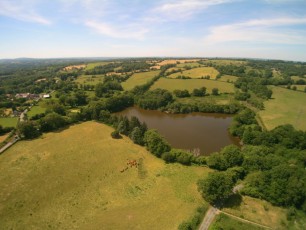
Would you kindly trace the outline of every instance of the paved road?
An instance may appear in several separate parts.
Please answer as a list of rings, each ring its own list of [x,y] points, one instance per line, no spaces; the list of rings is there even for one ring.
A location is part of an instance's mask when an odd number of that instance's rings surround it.
[[[206,214],[199,228],[199,230],[208,230],[209,227],[217,214],[219,214],[219,210],[216,208],[211,206],[206,213]]]
[[[19,140],[19,137],[15,138],[6,144],[5,146],[0,149],[0,154],[10,147],[14,144]]]

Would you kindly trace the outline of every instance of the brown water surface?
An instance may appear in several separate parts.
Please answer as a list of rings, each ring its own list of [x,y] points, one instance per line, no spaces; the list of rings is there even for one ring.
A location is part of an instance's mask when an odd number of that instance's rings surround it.
[[[231,116],[222,114],[201,113],[181,114],[167,114],[159,111],[151,110],[144,110],[136,107],[132,107],[116,114],[131,118],[133,116],[137,117],[141,122],[145,122],[150,129],[156,129],[159,133],[165,137],[172,147],[191,150],[197,148],[199,148],[202,155],[207,155],[213,152],[218,151],[223,147],[232,144],[238,145],[239,141],[238,139],[231,136],[228,131],[228,128],[231,122],[232,118]]]

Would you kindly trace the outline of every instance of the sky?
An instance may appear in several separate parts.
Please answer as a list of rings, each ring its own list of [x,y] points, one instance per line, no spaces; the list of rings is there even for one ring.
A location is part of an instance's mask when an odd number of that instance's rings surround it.
[[[37,58],[88,57],[149,57],[153,56],[166,57],[231,57],[277,59],[299,61],[306,61],[306,0],[51,0],[0,0],[0,58],[18,58],[22,57]]]

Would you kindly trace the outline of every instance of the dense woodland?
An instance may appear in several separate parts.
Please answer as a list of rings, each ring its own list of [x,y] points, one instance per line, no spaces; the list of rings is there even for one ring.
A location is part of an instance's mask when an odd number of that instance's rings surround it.
[[[156,64],[145,59],[118,59],[104,65],[99,65],[89,70],[76,69],[69,71],[62,71],[63,67],[72,64],[84,64],[89,60],[20,60],[15,62],[9,61],[0,61],[0,110],[11,108],[21,111],[35,102],[13,97],[18,93],[28,93],[37,94],[54,92],[54,97],[45,102],[46,112],[36,115],[18,125],[16,132],[26,139],[34,139],[43,133],[60,129],[71,124],[91,120],[102,122],[114,127],[113,138],[120,138],[122,134],[128,136],[136,144],[144,146],[153,154],[169,163],[178,162],[185,165],[197,164],[215,169],[207,178],[199,181],[198,186],[205,200],[213,204],[219,203],[229,198],[233,195],[232,189],[238,182],[244,185],[239,193],[266,200],[275,205],[286,207],[293,207],[306,212],[306,132],[295,130],[292,125],[285,125],[277,127],[270,131],[263,129],[256,118],[256,111],[264,109],[264,101],[273,97],[272,91],[268,86],[273,85],[289,87],[294,84],[305,85],[306,64],[294,62],[254,60],[239,60],[248,63],[239,65],[223,65],[204,59],[198,63],[214,67],[221,75],[233,75],[238,77],[235,86],[234,100],[227,104],[216,104],[212,102],[182,103],[176,98],[206,97],[210,94],[205,87],[200,87],[190,92],[186,90],[176,90],[172,92],[162,89],[148,90],[158,79],[167,76],[166,71],[176,65],[172,64],[162,66],[158,75],[145,84],[136,86],[131,91],[124,91],[122,83],[131,77],[134,72],[147,72]],[[234,118],[229,131],[234,136],[238,136],[243,143],[242,149],[236,146],[228,146],[219,152],[213,153],[209,156],[196,156],[191,152],[172,148],[168,142],[155,130],[148,130],[146,124],[142,123],[135,117],[129,120],[125,117],[121,117],[111,114],[135,105],[145,109],[159,110],[171,113],[184,113],[199,112],[235,114]],[[94,75],[96,74],[108,74],[102,81],[95,85],[77,84],[75,80],[82,75]],[[0,126],[0,135],[10,131],[14,128],[4,128]],[[217,88],[212,91],[211,95],[217,96],[221,93]],[[300,80],[292,80],[289,76],[299,76]],[[273,77],[276,72],[281,73],[281,77],[277,78]],[[92,92],[93,96],[89,97],[88,92]],[[188,227],[188,222],[183,224]]]

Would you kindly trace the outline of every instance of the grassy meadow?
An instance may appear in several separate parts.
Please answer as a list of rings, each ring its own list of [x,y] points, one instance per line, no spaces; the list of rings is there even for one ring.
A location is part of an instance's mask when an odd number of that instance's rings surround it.
[[[247,61],[232,60],[222,59],[217,59],[215,60],[208,60],[205,62],[212,63],[218,65],[238,65],[238,66],[247,64]]]
[[[201,66],[202,65],[197,62],[192,62],[190,63],[182,63],[175,65],[179,68],[190,67],[192,68]]]
[[[222,75],[220,79],[218,79],[219,81],[230,82],[236,82],[238,78],[238,77],[231,75]]]
[[[18,122],[18,118],[16,117],[2,117],[4,118],[0,118],[0,125],[3,127],[16,127]]]
[[[103,81],[104,75],[82,75],[78,77],[75,81],[75,82],[79,84],[94,85],[99,84],[97,83],[102,83]]]
[[[93,63],[88,63],[85,69],[85,70],[89,70],[93,69],[97,66],[101,66],[106,65],[112,63],[110,62],[95,62]]]
[[[46,108],[43,108],[43,107],[39,105],[34,105],[36,106],[33,106],[27,114],[28,117],[30,118],[38,114],[44,113],[46,110]]]
[[[134,87],[138,85],[142,85],[146,83],[152,79],[159,74],[160,71],[149,71],[151,72],[147,72],[137,73],[133,74],[129,79],[122,83],[122,88],[123,86],[124,90],[130,90],[134,88]]]
[[[194,97],[176,98],[176,102],[177,101],[184,104],[189,104],[202,103],[206,103],[223,105],[230,104],[234,99],[233,95],[231,94],[223,94],[219,95],[216,96],[212,95],[211,95],[203,97]]]
[[[233,93],[234,91],[234,85],[230,83],[212,80],[200,79],[178,79],[160,78],[151,88],[152,90],[158,88],[165,89],[171,91],[173,91],[177,89],[182,90],[187,89],[190,93],[194,88],[206,87],[208,93],[212,93],[211,92],[213,88],[217,88],[219,89],[219,93]]]
[[[217,216],[209,228],[209,230],[221,230],[219,229],[226,230],[241,230],[245,229],[250,230],[262,230],[267,229],[256,225],[249,223],[244,222],[234,218],[228,216],[222,213]]]
[[[42,138],[29,141],[20,141],[0,156],[0,221],[2,229],[24,229],[25,225],[29,229],[176,229],[181,222],[190,218],[203,200],[197,190],[196,181],[207,175],[209,169],[203,167],[187,166],[176,164],[166,164],[146,151],[143,147],[135,145],[127,138],[117,139],[112,139],[110,135],[113,129],[105,125],[94,122],[86,122],[59,132],[45,134]],[[127,167],[128,160],[142,161],[142,167]],[[120,171],[127,168],[124,172]]]
[[[224,208],[221,210],[230,214],[264,225],[272,228],[279,229],[285,229],[288,224],[286,213],[287,215],[287,210],[283,208],[274,206],[266,201],[253,198],[246,196],[242,196],[239,204],[236,199],[230,200],[226,206],[230,206],[232,208]]]
[[[202,67],[198,68],[194,68],[189,70],[185,70],[181,72],[175,73],[168,76],[170,78],[176,78],[179,76],[186,76],[192,78],[199,78],[204,77],[208,75],[210,76],[210,79],[215,79],[216,77],[219,73],[215,68],[211,67]],[[184,63],[183,65],[185,65]]]
[[[270,130],[280,125],[287,124],[291,124],[297,129],[306,131],[306,103],[305,105],[306,97],[306,93],[287,89],[279,87],[272,87],[273,92],[272,99],[264,102],[265,109],[258,113],[267,129]]]

